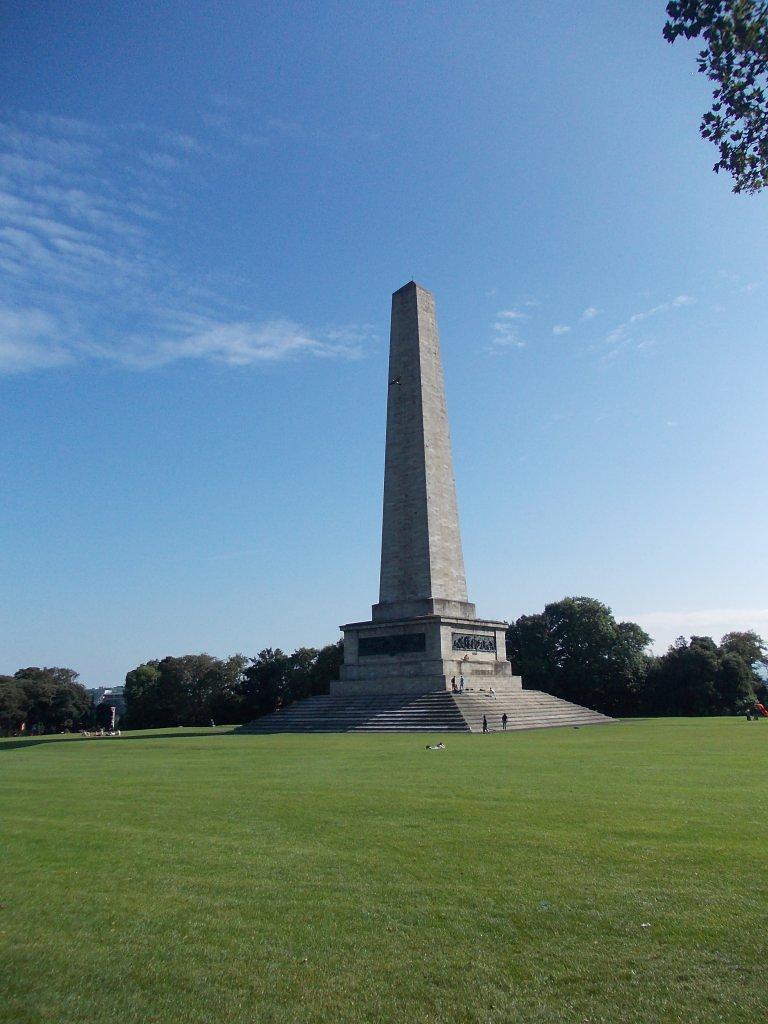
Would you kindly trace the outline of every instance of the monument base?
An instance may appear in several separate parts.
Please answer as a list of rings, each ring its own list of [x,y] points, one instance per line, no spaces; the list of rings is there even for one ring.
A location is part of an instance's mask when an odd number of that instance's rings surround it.
[[[303,699],[238,728],[241,733],[340,733],[344,732],[427,733],[433,736],[456,732],[483,733],[483,721],[490,732],[557,727],[578,727],[612,723],[611,718],[539,691],[529,690],[467,693],[459,694],[439,690],[424,694],[373,694],[349,696],[320,695]]]
[[[421,694],[444,690],[451,691],[453,679],[458,686],[463,676],[465,691],[519,691],[522,687],[521,677],[512,675],[511,665],[506,658],[505,640],[506,622],[434,614],[400,619],[379,619],[343,625],[344,639],[344,663],[340,670],[340,679],[331,683],[331,696],[359,696],[373,694]]]

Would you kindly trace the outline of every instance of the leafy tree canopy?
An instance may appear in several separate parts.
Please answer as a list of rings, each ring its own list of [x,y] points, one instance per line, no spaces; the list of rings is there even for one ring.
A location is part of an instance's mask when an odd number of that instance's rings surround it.
[[[679,637],[664,655],[655,657],[646,653],[651,639],[635,622],[616,622],[608,606],[591,598],[575,597],[548,604],[540,614],[521,617],[507,629],[507,653],[526,688],[538,689],[614,715],[676,715],[685,716],[735,714],[744,709],[765,686],[758,670],[768,662],[765,643],[755,631],[726,633],[719,645],[708,636]]]
[[[768,648],[764,640],[754,631],[733,632],[727,633],[722,637],[720,647],[724,652],[737,654],[750,666],[755,667],[759,665],[768,666]]]
[[[28,732],[39,732],[69,730],[79,728],[89,722],[91,711],[91,700],[85,688],[77,682],[78,673],[71,669],[60,667],[27,667],[16,672],[14,676],[0,676],[0,731],[13,732],[20,730],[23,722]]]
[[[321,649],[301,648],[289,655],[278,649],[267,648],[253,658],[236,655],[224,660],[205,654],[170,657],[145,663],[126,673],[125,693],[128,725],[133,728],[150,728],[180,725],[208,725],[210,721],[232,723],[244,722],[272,711],[295,700],[328,691],[331,679],[337,678],[343,650],[342,643],[337,643]]]
[[[700,127],[702,137],[713,142],[719,150],[719,157],[714,166],[715,172],[726,171],[734,178],[733,192],[756,193],[768,184],[768,4],[762,0],[673,0],[665,7],[668,18],[663,30],[664,38],[672,44],[681,36],[690,39],[702,37],[706,46],[698,53],[698,68],[714,85],[712,109],[703,115]]]
[[[746,656],[736,649],[743,638],[751,637],[761,646],[762,642],[756,633],[744,634],[727,634],[719,647],[711,637],[692,636],[689,641],[680,636],[662,657],[654,659],[650,667],[645,689],[645,706],[647,713],[661,715],[712,715],[737,713],[754,699],[755,676],[752,668],[751,649],[745,646]]]
[[[80,674],[69,668],[55,666],[53,667],[29,667],[18,670],[15,674],[15,679],[21,679],[37,681],[49,681],[55,684],[64,685],[75,684]]]
[[[585,597],[569,597],[547,605],[542,614],[520,617],[507,631],[507,652],[515,670],[522,675],[527,688],[544,690],[560,697],[590,706],[610,714],[630,713],[638,704],[640,687],[646,672],[646,651],[651,639],[636,623],[616,622],[610,609],[600,601]]]

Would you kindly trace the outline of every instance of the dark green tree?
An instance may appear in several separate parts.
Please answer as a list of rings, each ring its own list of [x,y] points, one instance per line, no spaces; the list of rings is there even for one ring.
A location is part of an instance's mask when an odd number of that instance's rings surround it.
[[[743,662],[749,666],[751,678],[751,688],[754,694],[764,700],[768,700],[768,647],[760,635],[754,630],[729,632],[721,638],[720,647],[722,654],[732,653],[738,656]]]
[[[300,700],[310,696],[313,692],[314,673],[319,651],[313,648],[299,648],[289,657],[286,667],[286,673],[284,703]]]
[[[15,674],[15,678],[20,679],[43,681],[50,682],[57,685],[66,685],[75,684],[80,674],[69,668],[54,666],[52,667],[29,667],[18,670]]]
[[[134,728],[150,727],[155,718],[156,691],[158,675],[158,660],[153,660],[142,664],[126,673],[124,693],[126,705],[126,710],[123,722],[127,727]]]
[[[507,652],[515,672],[522,675],[526,688],[544,690],[562,698],[586,705],[609,714],[635,714],[640,705],[642,687],[647,669],[646,650],[651,640],[638,624],[616,622],[610,609],[599,601],[584,597],[571,597],[547,605],[542,614],[520,617],[507,631]]]
[[[748,631],[730,632],[721,637],[720,648],[723,653],[732,653],[737,655],[757,673],[768,666],[768,648],[764,640],[753,630]]]
[[[722,653],[715,682],[720,714],[734,714],[742,711],[748,703],[752,702],[755,698],[753,674],[748,664],[738,655],[734,653]]]
[[[335,644],[327,646],[319,650],[312,648],[298,648],[290,657],[287,669],[287,684],[285,698],[293,701],[316,695],[329,693],[330,681],[339,678],[339,671],[343,658],[343,640]]]
[[[21,681],[11,676],[0,676],[0,735],[12,735],[18,731],[22,723],[26,721],[28,713],[28,699]]]
[[[325,694],[329,692],[331,682],[339,679],[339,672],[343,662],[344,650],[343,639],[337,642],[326,646],[319,650],[313,667],[310,694]]]
[[[246,721],[275,710],[292,700],[288,683],[289,679],[289,656],[279,649],[266,648],[251,660],[251,665],[244,670],[243,703],[242,709]]]
[[[734,192],[756,193],[768,184],[768,4],[762,0],[674,0],[665,7],[668,18],[663,30],[664,38],[672,44],[681,36],[690,39],[701,37],[705,44],[697,56],[698,70],[714,83],[712,109],[703,115],[699,133],[718,147],[719,157],[714,166],[715,172],[726,171],[732,175]]]
[[[48,725],[57,731],[78,729],[85,724],[92,711],[92,702],[90,696],[82,685],[75,683],[69,684],[59,684],[55,686],[51,700],[51,715]]]
[[[209,718],[218,723],[237,723],[243,721],[243,689],[245,682],[244,672],[249,660],[245,656],[239,654],[229,657],[218,665],[215,679],[209,691],[208,700]]]
[[[717,690],[717,682],[720,665],[719,651],[714,641],[708,637],[691,636],[689,644],[681,635],[662,657],[655,659],[649,673],[646,695],[646,712],[653,715],[680,716],[714,715],[721,712],[721,704]]]
[[[220,688],[223,662],[212,656],[204,653],[164,659],[158,665],[161,701],[166,710],[168,725],[208,725],[212,717],[212,703]]]
[[[205,653],[149,661],[127,673],[125,686],[126,722],[132,728],[158,728],[182,725],[207,725],[213,720],[236,721],[241,700],[242,675],[246,659],[238,655],[224,661]]]
[[[156,728],[180,725],[208,725],[211,720],[221,723],[237,723],[247,721],[304,697],[328,692],[330,680],[337,678],[344,647],[340,642],[321,649],[300,648],[290,656],[278,649],[264,649],[252,660],[238,654],[223,661],[206,654],[172,657],[145,663],[127,673],[125,688],[126,712],[124,724],[131,728]]]
[[[62,667],[35,667],[31,666],[17,671],[14,676],[21,686],[25,703],[25,719],[28,733],[78,729],[87,723],[91,713],[91,700],[85,688],[77,682],[78,673],[71,669]]]

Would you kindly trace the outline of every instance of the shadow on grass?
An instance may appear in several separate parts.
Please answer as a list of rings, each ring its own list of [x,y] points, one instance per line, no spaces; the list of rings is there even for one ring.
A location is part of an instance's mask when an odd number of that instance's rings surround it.
[[[0,753],[11,750],[37,749],[59,743],[112,743],[119,742],[179,739],[235,735],[236,726],[213,730],[204,726],[198,729],[190,728],[183,731],[161,730],[133,734],[129,732],[117,737],[84,737],[70,734],[66,735],[4,739],[0,739]]]

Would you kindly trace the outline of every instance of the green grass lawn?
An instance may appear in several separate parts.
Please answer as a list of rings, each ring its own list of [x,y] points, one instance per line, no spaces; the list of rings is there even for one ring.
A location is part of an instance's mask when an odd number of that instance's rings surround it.
[[[768,723],[732,719],[628,721],[616,726],[491,735],[446,735],[444,753],[428,753],[421,735],[239,736],[212,729],[129,734],[118,740],[59,739],[0,741],[0,1020],[15,1024],[268,1022],[573,1022],[577,1024],[760,1022],[768,1018]]]

